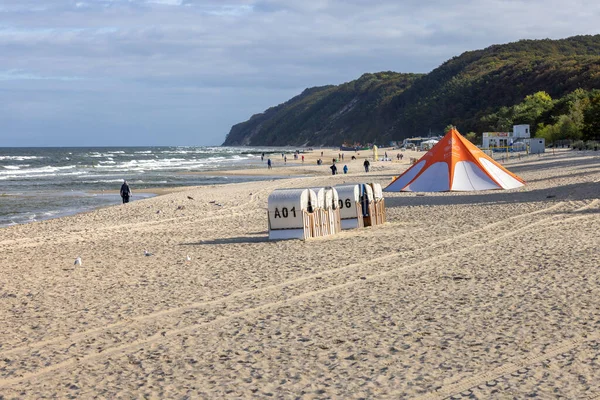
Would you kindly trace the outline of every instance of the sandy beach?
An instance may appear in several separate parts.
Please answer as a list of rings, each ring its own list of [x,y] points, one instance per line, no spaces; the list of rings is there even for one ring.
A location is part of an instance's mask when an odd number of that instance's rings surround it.
[[[321,150],[305,155],[305,165],[288,157],[288,167],[278,158],[273,169],[223,172],[265,175],[259,182],[186,188],[151,198],[68,217],[0,229],[0,398],[418,398],[429,399],[559,397],[583,399],[600,396],[600,238],[600,153],[563,151],[511,160],[503,165],[526,180],[526,186],[518,190],[428,194],[386,193],[388,224],[344,232],[332,237],[307,240],[267,241],[267,197],[274,189],[365,182],[388,183],[409,166],[409,153],[401,161],[375,162],[367,175],[361,167],[366,153],[345,162],[351,171],[346,175],[331,176],[329,166],[337,151],[325,150],[323,166],[315,165]],[[72,264],[79,255],[84,265]]]

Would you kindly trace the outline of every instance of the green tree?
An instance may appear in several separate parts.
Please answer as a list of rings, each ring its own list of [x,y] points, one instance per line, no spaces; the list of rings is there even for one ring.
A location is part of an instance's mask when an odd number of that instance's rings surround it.
[[[472,143],[475,144],[477,139],[477,134],[474,132],[470,132],[463,136]]]
[[[600,92],[595,91],[590,99],[589,105],[584,112],[584,123],[582,139],[586,140],[600,140]]]
[[[445,133],[449,132],[452,129],[456,129],[456,126],[451,124],[450,124],[445,127],[444,132]]]
[[[547,144],[559,140],[576,140],[581,139],[581,131],[574,120],[569,115],[563,114],[558,117],[558,121],[554,124],[545,125],[541,123],[539,126],[535,136],[545,138]]]
[[[566,96],[569,108],[569,115],[573,122],[576,126],[579,131],[582,131],[584,127],[584,114],[585,110],[589,107],[590,101],[589,97],[590,93],[583,90],[584,89],[579,88],[574,91]]]
[[[509,107],[503,106],[496,112],[483,117],[482,120],[489,128],[486,128],[495,131],[507,131],[511,129],[513,124],[513,117],[514,107]]]
[[[514,124],[528,124],[533,127],[539,122],[541,116],[550,110],[554,107],[554,103],[550,95],[544,91],[539,91],[531,95],[526,96],[522,102],[514,106],[513,107],[513,120]]]
[[[551,125],[539,124],[536,130],[535,137],[544,138],[547,145],[553,142],[558,139],[559,133],[559,128],[555,125]]]
[[[571,140],[575,140],[580,139],[582,134],[580,129],[576,121],[569,115],[561,115],[557,124],[558,126],[558,140],[568,139]]]

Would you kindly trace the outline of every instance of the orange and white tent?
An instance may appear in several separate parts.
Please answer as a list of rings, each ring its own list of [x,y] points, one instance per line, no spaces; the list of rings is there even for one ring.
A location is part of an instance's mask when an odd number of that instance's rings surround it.
[[[426,192],[451,191],[465,191],[499,189],[513,189],[523,186],[525,182],[520,178],[507,170],[466,139],[456,129],[451,129],[436,145],[412,166],[383,190],[389,192],[407,191]]]

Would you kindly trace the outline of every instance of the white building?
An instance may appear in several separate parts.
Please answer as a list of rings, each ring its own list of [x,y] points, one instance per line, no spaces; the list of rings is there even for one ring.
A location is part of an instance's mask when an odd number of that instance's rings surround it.
[[[422,141],[419,147],[421,151],[427,151],[429,150],[439,142],[439,140],[432,139],[428,140]]]
[[[527,123],[522,125],[514,125],[513,128],[513,137],[516,138],[531,138],[530,127]]]
[[[511,145],[517,141],[525,141],[522,139],[529,139],[531,136],[530,127],[527,123],[523,125],[513,125],[513,132],[484,132],[482,136],[482,148],[499,147],[506,147]]]
[[[487,149],[496,147],[505,148],[511,146],[513,151],[522,151],[528,148],[529,153],[537,154],[545,152],[545,140],[538,138],[531,138],[530,126],[526,124],[521,125],[513,125],[513,132],[484,132],[482,136],[482,148]]]
[[[529,145],[529,153],[531,154],[535,154],[544,153],[545,151],[545,139],[543,138],[533,138],[529,139],[525,139]]]

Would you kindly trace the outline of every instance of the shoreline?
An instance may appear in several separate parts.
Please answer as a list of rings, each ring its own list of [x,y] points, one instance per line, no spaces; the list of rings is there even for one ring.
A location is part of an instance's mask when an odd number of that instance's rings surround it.
[[[0,227],[32,223],[80,213],[120,204],[120,200],[118,196],[120,183],[117,179],[114,189],[104,190],[98,189],[80,190],[54,189],[50,186],[43,191],[18,193],[13,196],[8,194],[3,194],[4,204],[3,215],[0,215]],[[292,177],[315,176],[330,173],[328,165],[317,166],[316,161],[322,150],[324,157],[333,157],[336,153],[335,149],[321,149],[301,153],[305,158],[305,165],[301,164],[298,160],[293,160],[293,154],[289,152],[289,164],[284,166],[282,161],[274,161],[274,166],[272,170],[268,170],[255,159],[249,160],[247,164],[234,169],[225,167],[217,170],[180,172],[175,174],[181,176],[205,176],[209,182],[211,177],[219,178],[213,185],[225,185],[239,181],[264,181],[276,179],[288,179]],[[144,198],[148,196],[159,196],[192,189],[198,187],[212,185],[183,185],[164,187],[143,187],[147,184],[136,185],[129,182],[134,194],[132,201],[137,201],[136,194],[141,194]],[[112,200],[96,196],[116,196]],[[279,153],[270,154],[274,159]],[[233,182],[226,182],[229,177]],[[78,193],[82,194],[78,200]]]
[[[305,164],[293,159],[293,155],[289,155],[291,159],[285,166],[282,160],[274,161],[273,169],[269,170],[266,167],[266,159],[263,166],[256,166],[255,162],[249,167],[234,169],[223,169],[208,171],[193,171],[181,172],[181,175],[189,175],[240,178],[249,178],[248,182],[265,182],[273,180],[327,176],[332,175],[329,167],[332,163],[324,161],[344,154],[345,161],[338,162],[338,175],[351,179],[356,176],[369,176],[363,171],[362,163],[365,158],[372,158],[372,151],[352,152],[341,152],[336,149],[329,148],[310,151],[299,154],[305,156]],[[410,166],[409,159],[414,158],[420,158],[426,152],[407,151],[403,152],[389,148],[382,148],[380,155],[387,153],[391,156],[398,154],[403,154],[404,158],[400,161],[394,157],[391,161],[379,161],[371,163],[371,174],[389,174],[389,179],[399,174]],[[72,208],[78,208],[76,204],[67,210],[41,210],[42,215],[49,212],[51,215],[43,217],[35,216],[35,220],[20,220],[16,223],[3,223],[0,228],[52,219],[67,215],[71,215],[120,204],[118,197],[115,201],[100,203],[93,206],[85,205],[76,210]],[[161,196],[188,190],[193,190],[199,187],[209,187],[213,185],[196,185],[194,186],[181,186],[146,188],[137,188],[133,185],[134,199],[136,193],[151,196]],[[80,192],[94,196],[99,195],[118,196],[118,189],[112,190],[89,190]],[[341,170],[343,165],[348,165],[350,172],[344,176]],[[240,182],[219,182],[214,185],[229,185]],[[318,158],[324,159],[323,165],[315,165]],[[509,160],[509,163],[518,162],[518,158],[514,157]],[[566,154],[565,149],[560,149],[557,154]],[[353,155],[357,156],[357,160],[347,160]],[[551,153],[547,153],[544,157],[549,157]],[[274,153],[276,157],[281,153]]]

